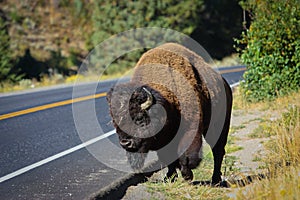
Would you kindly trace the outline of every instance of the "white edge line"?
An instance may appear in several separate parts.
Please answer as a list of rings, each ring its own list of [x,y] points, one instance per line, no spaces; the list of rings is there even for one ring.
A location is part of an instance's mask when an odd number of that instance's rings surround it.
[[[92,139],[85,142],[76,146],[59,153],[47,158],[35,163],[20,169],[16,171],[6,175],[0,178],[0,183],[13,178],[26,172],[43,165],[57,159],[81,149],[88,146],[92,144],[108,137],[114,134],[115,133],[115,129],[104,134]]]
[[[241,84],[239,83],[241,82],[237,82],[235,83],[230,85],[231,88],[233,88]]]
[[[13,178],[26,172],[43,165],[57,159],[81,149],[88,146],[92,144],[108,137],[112,135],[116,132],[115,128],[114,130],[108,132],[102,135],[87,141],[83,143],[71,148],[59,153],[47,158],[35,163],[20,169],[16,171],[6,175],[0,178],[0,183]],[[229,86],[232,88],[237,86],[241,83],[239,82],[232,84]]]

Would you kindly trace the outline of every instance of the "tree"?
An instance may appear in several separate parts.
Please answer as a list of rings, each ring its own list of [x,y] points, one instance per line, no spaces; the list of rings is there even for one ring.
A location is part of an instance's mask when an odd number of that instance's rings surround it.
[[[8,79],[13,79],[14,77],[10,74],[12,66],[11,60],[10,42],[9,44],[10,38],[8,33],[6,21],[4,17],[0,17],[0,82],[2,82]]]
[[[93,44],[95,45],[113,35],[130,29],[146,27],[158,27],[175,29],[186,34],[191,34],[196,27],[199,21],[199,14],[203,8],[202,9],[203,2],[198,0],[190,0],[186,1],[174,0],[153,0],[137,1],[133,0],[125,1],[117,0],[113,1],[106,0],[102,1],[94,1],[94,11],[92,16],[94,27]]]
[[[124,1],[116,0],[114,1],[105,0],[101,1],[94,1],[92,18],[94,30],[91,39],[91,43],[95,46],[104,40],[114,35],[131,29],[147,27],[155,27],[175,29],[186,34],[191,34],[196,27],[199,21],[199,15],[202,9],[203,2],[198,0],[190,0],[186,1],[174,0],[152,0],[138,1],[134,0]],[[132,52],[118,60],[117,62],[119,70],[125,69],[129,66],[133,66],[144,50]],[[99,67],[104,68],[105,66]]]
[[[247,66],[247,70],[244,76],[245,81],[242,86],[246,99],[250,101],[258,101],[268,99],[273,99],[279,95],[283,95],[291,91],[299,89],[300,85],[300,5],[299,0],[289,0],[285,1],[269,0],[262,0],[258,1],[252,0],[248,0],[241,3],[244,8],[248,10],[252,15],[253,20],[249,29],[243,34],[241,39],[236,41],[238,45],[244,45],[244,48],[238,49],[243,63]]]

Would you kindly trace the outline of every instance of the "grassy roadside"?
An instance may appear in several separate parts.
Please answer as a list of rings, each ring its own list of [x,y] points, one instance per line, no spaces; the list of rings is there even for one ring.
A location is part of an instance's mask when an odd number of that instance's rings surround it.
[[[291,103],[285,112],[283,112],[280,118],[276,120],[266,122],[262,122],[258,129],[261,131],[256,131],[256,135],[260,137],[267,137],[272,136],[272,139],[265,143],[267,154],[264,160],[265,166],[269,173],[269,178],[248,186],[237,191],[235,199],[271,199],[269,200],[278,199],[300,199],[300,167],[299,163],[300,159],[300,103],[299,102],[291,102]],[[294,96],[300,97],[299,93]],[[277,104],[278,107],[281,104]]]
[[[234,95],[234,108],[245,113],[251,112],[255,109],[267,114],[262,117],[255,119],[259,125],[254,131],[250,133],[250,137],[261,138],[270,138],[263,144],[266,150],[264,158],[259,158],[263,165],[261,167],[265,169],[268,173],[268,178],[260,180],[256,179],[251,183],[244,187],[232,184],[230,188],[219,188],[208,186],[192,185],[186,182],[180,177],[177,182],[173,183],[168,182],[166,183],[150,178],[149,181],[143,184],[149,194],[150,193],[151,199],[245,199],[300,199],[300,165],[298,164],[300,160],[300,91],[284,97],[281,97],[272,102],[267,102],[251,104],[242,101],[242,98],[238,91]],[[194,180],[209,181],[212,175],[213,163],[212,156],[207,146],[204,150],[204,157],[203,161],[197,169],[193,170],[195,176]],[[227,153],[238,151],[242,148],[237,146],[238,140],[233,133],[239,130],[244,129],[247,124],[243,124],[239,126],[232,126],[230,131],[228,143],[226,147]],[[225,177],[241,173],[235,164],[237,158],[227,156],[224,161],[222,171]],[[277,118],[271,120],[268,113],[276,113]],[[159,179],[163,178],[162,174]]]
[[[134,70],[130,69],[124,73],[114,73],[109,75],[91,74],[85,76],[81,75],[77,76],[78,75],[73,75],[66,77],[65,77],[60,74],[55,74],[50,77],[51,76],[42,76],[40,81],[38,81],[34,79],[23,79],[21,80],[17,83],[12,83],[8,81],[1,83],[0,84],[0,93],[10,92],[36,88],[56,85],[61,84],[72,84],[76,81],[85,82],[93,81],[106,80],[118,78],[131,75],[133,71]],[[222,67],[240,65],[240,62],[237,55],[233,53],[233,55],[226,57],[221,60],[214,60],[214,64],[218,67]]]
[[[5,82],[0,84],[0,93],[19,91],[31,89],[36,88],[51,86],[65,84],[73,84],[76,82],[80,82],[85,83],[83,82],[100,81],[119,78],[120,78],[127,75],[130,72],[122,74],[118,73],[110,75],[101,75],[103,76],[89,75],[85,76],[81,75],[74,75],[67,77],[62,77],[64,76],[58,74],[51,77],[46,76],[42,77],[40,81],[32,80],[28,79],[24,79],[16,83]]]
[[[179,177],[177,181],[173,183],[171,182],[167,182],[157,181],[157,179],[151,180],[145,183],[148,191],[154,199],[156,199],[157,193],[161,193],[166,199],[230,199],[224,195],[224,191],[229,192],[229,189],[206,186],[200,185],[196,181],[209,182],[211,178],[213,170],[213,158],[212,154],[208,145],[205,145],[203,152],[204,157],[200,165],[197,169],[193,170],[194,175],[195,185],[189,183],[183,180],[179,172]],[[236,158],[231,156],[227,156],[222,167],[222,171],[226,173],[229,177],[229,173],[233,173],[240,170],[234,166],[234,163]],[[233,144],[229,144],[227,148],[227,152],[232,152],[236,150],[236,148]],[[164,177],[160,177],[161,181]],[[163,176],[163,172],[161,175]]]

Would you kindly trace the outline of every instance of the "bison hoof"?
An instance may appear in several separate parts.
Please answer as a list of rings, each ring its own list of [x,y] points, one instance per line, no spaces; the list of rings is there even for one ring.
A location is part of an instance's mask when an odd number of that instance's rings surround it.
[[[189,174],[191,175],[183,175],[184,180],[188,181],[192,181],[193,179],[193,174]]]
[[[189,181],[193,180],[193,172],[190,170],[184,170],[183,172],[182,170],[182,175],[184,179],[184,180]]]
[[[226,181],[222,181],[221,176],[217,175],[218,176],[213,176],[212,179],[212,185],[218,187],[228,187],[228,185]]]
[[[229,188],[230,186],[227,181],[221,181],[217,183],[213,183],[212,181],[212,186],[217,187]]]

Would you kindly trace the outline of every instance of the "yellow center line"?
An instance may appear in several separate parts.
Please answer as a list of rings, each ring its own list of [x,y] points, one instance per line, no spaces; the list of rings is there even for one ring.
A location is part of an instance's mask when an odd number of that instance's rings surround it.
[[[48,104],[31,108],[14,112],[6,114],[0,115],[0,120],[2,120],[18,116],[39,111],[44,110],[51,108],[57,107],[70,104],[87,100],[94,99],[106,96],[106,93],[98,93],[98,94],[81,97],[76,98],[58,102]],[[243,71],[247,69],[244,67],[241,68],[232,69],[224,70],[220,71],[221,74],[224,74],[229,73]]]
[[[94,99],[106,96],[106,93],[98,93],[98,94],[81,97],[76,98],[58,102],[48,104],[40,106],[34,107],[27,109],[14,112],[6,114],[0,115],[0,120],[1,120],[18,116],[39,111],[44,110],[51,108],[57,107],[70,104],[87,100]]]

